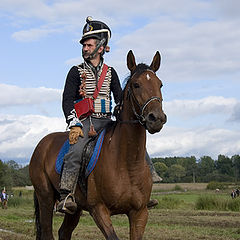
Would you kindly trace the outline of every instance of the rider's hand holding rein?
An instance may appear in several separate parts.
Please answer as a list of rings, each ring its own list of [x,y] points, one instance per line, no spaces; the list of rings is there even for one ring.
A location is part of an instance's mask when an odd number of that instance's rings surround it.
[[[71,145],[76,143],[78,140],[79,136],[82,137],[84,137],[84,135],[81,127],[79,126],[73,126],[75,127],[71,127],[69,135],[69,142]]]

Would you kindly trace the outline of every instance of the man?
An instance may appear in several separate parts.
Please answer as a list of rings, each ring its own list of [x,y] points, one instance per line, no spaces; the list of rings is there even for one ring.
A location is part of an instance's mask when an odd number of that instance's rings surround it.
[[[0,196],[1,201],[2,205],[2,209],[7,209],[7,206],[8,196],[5,190],[6,189],[2,189]]]
[[[62,212],[74,213],[77,207],[73,196],[78,177],[80,166],[80,162],[83,149],[86,143],[89,139],[89,134],[92,134],[102,128],[111,121],[111,91],[113,94],[115,102],[117,105],[120,100],[122,91],[118,76],[114,68],[108,67],[104,80],[97,97],[94,102],[95,113],[88,117],[81,118],[83,117],[77,115],[77,109],[74,108],[74,102],[78,100],[93,96],[94,91],[100,80],[100,77],[103,71],[104,61],[103,56],[106,51],[109,51],[108,42],[111,36],[111,32],[109,28],[105,23],[98,21],[93,21],[89,16],[83,29],[83,35],[80,41],[82,45],[82,55],[84,62],[77,66],[72,67],[68,73],[64,89],[62,106],[70,132],[69,135],[70,149],[64,158],[64,165],[61,178],[60,189],[60,202],[57,209]]]
[[[111,36],[111,32],[108,26],[103,22],[92,20],[89,16],[83,29],[83,35],[80,41],[82,45],[82,55],[84,62],[77,66],[71,68],[67,76],[63,94],[63,100],[62,104],[67,123],[70,130],[69,137],[70,149],[64,158],[64,165],[61,177],[60,188],[60,202],[58,205],[57,210],[61,212],[66,212],[72,214],[76,211],[77,206],[74,200],[74,193],[79,174],[82,151],[90,136],[97,132],[111,121],[111,93],[112,91],[116,106],[120,101],[122,91],[118,76],[114,68],[110,67],[106,69],[103,57],[104,53],[109,51],[108,42]],[[95,112],[89,116],[83,115],[79,115],[82,110],[81,107],[77,107],[78,104],[73,104],[80,99],[93,98],[96,87],[99,90],[98,94],[94,101]],[[103,80],[100,79],[104,79],[101,87],[98,87],[99,82]]]

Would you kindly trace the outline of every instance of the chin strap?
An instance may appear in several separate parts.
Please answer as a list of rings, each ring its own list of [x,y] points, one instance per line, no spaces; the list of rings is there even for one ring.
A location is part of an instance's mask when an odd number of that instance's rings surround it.
[[[104,37],[97,45],[93,52],[92,52],[86,60],[90,60],[94,58],[95,57],[97,52],[101,46],[103,46],[106,41],[106,40]],[[102,56],[105,52],[105,48],[101,54]]]

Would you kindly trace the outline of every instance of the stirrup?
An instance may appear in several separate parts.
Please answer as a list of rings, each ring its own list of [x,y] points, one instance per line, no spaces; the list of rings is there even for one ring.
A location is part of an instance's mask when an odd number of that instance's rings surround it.
[[[65,197],[62,208],[59,209],[59,206],[57,209],[59,212],[71,214],[71,215],[75,213],[76,210],[74,211],[69,210],[66,206],[67,200],[70,198],[72,198],[73,201],[72,202],[76,204],[75,201],[75,199],[74,194],[70,193]]]

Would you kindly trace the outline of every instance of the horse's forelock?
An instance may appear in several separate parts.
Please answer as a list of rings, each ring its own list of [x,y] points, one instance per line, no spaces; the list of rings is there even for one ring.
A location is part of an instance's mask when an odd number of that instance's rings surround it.
[[[124,87],[124,90],[126,86],[130,81],[133,75],[138,76],[143,73],[143,72],[147,70],[151,70],[150,66],[147,65],[143,63],[141,63],[137,65],[135,70],[128,76],[125,79],[123,83]]]
[[[123,94],[126,88],[126,87],[130,81],[133,75],[138,76],[143,73],[143,72],[147,70],[151,70],[150,66],[146,64],[142,63],[141,63],[137,65],[135,70],[124,79],[123,84],[123,89],[121,99],[120,103],[121,101],[122,103],[123,98],[122,100],[124,94]]]

